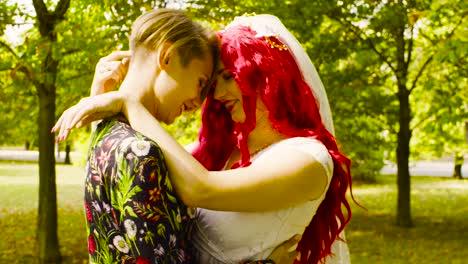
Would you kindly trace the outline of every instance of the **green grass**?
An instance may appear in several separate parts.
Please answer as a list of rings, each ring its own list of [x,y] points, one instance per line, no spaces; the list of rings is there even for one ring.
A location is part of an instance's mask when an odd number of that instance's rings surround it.
[[[468,263],[468,180],[460,180],[426,177],[412,177],[412,210],[413,228],[402,228],[395,225],[396,199],[396,181],[394,176],[385,176],[380,178],[378,183],[372,185],[362,184],[354,186],[354,194],[356,198],[368,211],[363,210],[353,205],[353,217],[346,232],[352,259],[352,263],[408,263]]]
[[[365,207],[367,211],[353,205],[353,218],[346,231],[346,235],[349,245],[353,264],[378,263],[466,263],[468,259],[468,180],[458,180],[423,177],[412,177],[412,214],[414,227],[409,229],[400,228],[394,225],[396,206],[396,189],[394,176],[384,176],[375,184],[354,184],[354,193],[357,200]],[[37,210],[37,197],[38,169],[36,164],[28,163],[0,163],[0,228],[2,235],[0,241],[0,263],[34,263],[35,249],[35,233]],[[58,165],[57,170],[59,223],[58,228],[61,253],[66,263],[87,263],[87,247],[84,215],[82,207],[84,168],[71,166]]]
[[[0,167],[0,228],[2,235],[0,242],[0,263],[23,263],[31,264],[35,263],[35,238],[38,198],[38,165],[31,163],[7,163],[1,162]],[[83,168],[71,166],[57,165],[58,228],[61,253],[63,257],[63,263],[77,264],[88,263],[86,235],[83,208],[83,180],[84,172]]]

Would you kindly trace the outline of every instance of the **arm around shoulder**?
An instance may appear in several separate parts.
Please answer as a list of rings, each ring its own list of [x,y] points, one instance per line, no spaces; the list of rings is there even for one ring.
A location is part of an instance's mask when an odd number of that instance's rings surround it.
[[[248,167],[223,171],[208,171],[173,138],[169,135],[154,117],[139,103],[130,101],[124,104],[124,111],[133,128],[157,142],[165,156],[168,167],[170,178],[179,196],[187,206],[204,208],[225,211],[244,211],[249,212],[277,210],[298,205],[319,198],[325,190],[329,180],[328,172],[319,160],[315,156],[289,144],[278,144],[267,151]],[[321,152],[325,151],[329,155],[325,147],[319,143],[322,147]]]
[[[326,190],[331,176],[332,170],[326,168],[333,164],[327,149],[319,142],[304,146],[308,148],[315,148],[312,150],[322,155],[316,155],[290,144],[285,144],[281,142],[266,151],[248,167],[218,172],[210,172],[207,185],[209,189],[205,194],[206,200],[199,201],[201,207],[216,210],[239,211],[266,211],[277,210],[295,206],[320,198]]]

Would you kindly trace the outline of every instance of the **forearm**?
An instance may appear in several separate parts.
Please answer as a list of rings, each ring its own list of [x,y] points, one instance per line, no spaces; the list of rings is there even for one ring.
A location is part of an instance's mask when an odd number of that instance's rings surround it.
[[[328,176],[323,166],[312,156],[286,144],[280,145],[267,151],[249,167],[223,171],[207,171],[198,161],[173,139],[140,102],[130,100],[128,96],[124,101],[123,110],[133,128],[157,142],[165,157],[171,181],[180,197],[185,204],[192,207],[200,207],[213,210],[232,211],[246,211],[253,212],[277,210],[294,206],[319,198],[326,188]]]
[[[203,199],[202,195],[206,193],[206,184],[204,180],[209,172],[173,138],[167,132],[153,116],[148,111],[148,110],[139,103],[131,100],[126,100],[123,109],[124,113],[128,119],[132,127],[143,134],[157,142],[164,154],[171,181],[181,199],[187,206],[196,207],[199,199]]]

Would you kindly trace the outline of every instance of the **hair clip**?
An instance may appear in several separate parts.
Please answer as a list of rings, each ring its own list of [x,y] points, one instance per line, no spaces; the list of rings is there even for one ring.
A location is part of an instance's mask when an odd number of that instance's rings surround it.
[[[270,36],[265,36],[265,40],[271,45],[271,48],[277,48],[281,51],[282,50],[288,50],[288,49],[287,45],[280,43],[282,44],[279,44],[274,41],[270,39]]]

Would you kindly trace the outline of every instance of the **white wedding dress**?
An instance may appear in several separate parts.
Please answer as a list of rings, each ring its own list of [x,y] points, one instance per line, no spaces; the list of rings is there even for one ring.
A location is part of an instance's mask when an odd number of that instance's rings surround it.
[[[196,210],[198,215],[194,231],[194,243],[197,250],[198,263],[204,264],[237,263],[244,260],[259,260],[266,259],[276,246],[289,239],[296,234],[301,234],[310,222],[325,195],[325,191],[320,198],[295,207],[284,210],[262,213],[248,213],[213,211],[200,208]],[[322,122],[330,133],[334,135],[334,126],[326,92],[318,74],[308,55],[294,36],[288,31],[277,17],[270,15],[239,16],[230,24],[225,29],[239,25],[247,26],[256,31],[258,37],[267,36],[274,36],[287,46],[294,56],[302,73],[304,79],[309,85],[318,103]],[[288,144],[319,160],[327,172],[329,183],[333,173],[333,162],[326,148],[321,142],[308,138],[290,138],[272,145],[252,158],[252,162],[262,158],[262,154],[280,144]],[[350,264],[350,257],[348,247],[346,243],[336,240],[332,247],[333,256],[326,258],[326,264]],[[344,239],[344,233],[339,235]]]
[[[297,234],[302,234],[308,225],[325,196],[325,191],[319,199],[308,202],[295,207],[283,210],[261,213],[228,212],[207,210],[201,208],[197,209],[197,218],[193,234],[194,244],[197,250],[197,263],[207,264],[236,263],[246,260],[259,260],[266,259],[271,253],[275,247]],[[333,162],[325,146],[317,140],[306,138],[297,137],[284,140],[272,145],[252,158],[252,163],[262,158],[262,154],[281,144],[285,144],[303,151],[305,155],[311,155],[322,164],[327,173],[329,183],[333,174]],[[327,264],[346,264],[350,263],[347,244],[337,240],[332,247],[333,257],[327,259]]]

